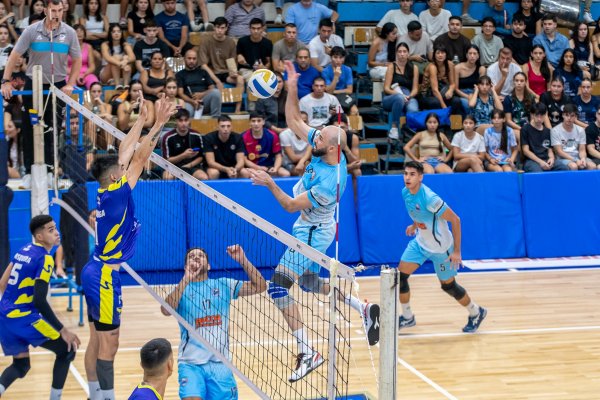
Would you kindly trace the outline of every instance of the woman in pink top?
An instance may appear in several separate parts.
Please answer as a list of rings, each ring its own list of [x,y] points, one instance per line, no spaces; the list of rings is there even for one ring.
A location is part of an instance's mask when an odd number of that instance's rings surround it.
[[[522,67],[523,71],[527,76],[528,84],[529,89],[538,96],[549,90],[550,80],[553,72],[553,68],[547,61],[545,50],[541,45],[534,45],[531,52],[530,61]]]
[[[93,74],[96,68],[91,46],[83,41],[86,36],[86,31],[84,27],[78,23],[73,26],[76,32],[81,49],[81,54],[82,64],[79,77],[77,79],[77,86],[85,86],[86,90],[90,88],[92,84],[99,81],[98,77]],[[70,56],[68,58],[68,71],[70,74],[70,69],[72,65],[72,60]]]

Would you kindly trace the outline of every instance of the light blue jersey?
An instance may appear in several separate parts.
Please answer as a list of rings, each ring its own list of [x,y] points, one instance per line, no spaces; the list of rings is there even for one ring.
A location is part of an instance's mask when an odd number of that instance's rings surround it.
[[[419,246],[428,252],[438,254],[447,252],[453,244],[453,237],[446,221],[440,217],[448,208],[447,204],[435,193],[426,186],[422,184],[419,190],[414,196],[407,188],[403,188],[402,195],[408,212],[412,220],[416,223],[418,228],[415,240]]]
[[[337,193],[337,165],[330,165],[325,162],[319,157],[313,156],[302,177],[293,188],[293,193],[295,197],[305,192],[308,192],[308,197],[312,205],[312,208],[302,210],[300,218],[309,223],[315,225],[321,223],[329,224],[333,222],[335,213]],[[347,173],[346,158],[342,152],[340,167],[340,199],[343,194],[345,189],[347,178]],[[308,141],[311,146],[315,146],[314,141],[321,132],[315,129],[311,129],[308,134]]]
[[[225,278],[209,279],[203,281],[189,283],[185,289],[176,311],[191,325],[195,327],[197,332],[222,354],[229,358],[229,337],[228,328],[230,305],[231,301],[237,299],[244,281]],[[221,362],[216,356],[201,343],[189,335],[188,330],[180,324],[181,338],[178,361],[197,365],[204,364],[210,361]]]

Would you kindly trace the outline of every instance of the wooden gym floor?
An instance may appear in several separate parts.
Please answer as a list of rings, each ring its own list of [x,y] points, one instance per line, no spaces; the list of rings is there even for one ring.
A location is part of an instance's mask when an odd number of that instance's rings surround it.
[[[479,332],[473,335],[462,334],[461,330],[467,319],[466,312],[442,291],[434,275],[416,275],[411,278],[412,306],[418,325],[401,332],[399,339],[398,370],[398,399],[571,399],[596,399],[600,390],[600,316],[599,297],[600,268],[485,273],[464,273],[458,279],[476,302],[488,308],[488,315]],[[174,319],[163,317],[152,298],[142,288],[126,288],[123,293],[125,304],[120,346],[115,365],[117,399],[125,399],[141,378],[139,363],[139,347],[153,337],[166,337],[176,346],[179,342],[179,331]],[[53,357],[42,349],[32,349],[32,368],[27,377],[13,384],[2,399],[48,399]],[[367,393],[376,399],[377,389],[367,344],[360,335],[359,319],[355,318],[352,323],[352,359],[350,367],[350,393]],[[63,400],[85,399],[83,353],[81,348],[66,382]],[[77,328],[77,312],[65,313],[66,298],[53,299],[53,306],[62,321],[78,333],[85,348],[88,327]],[[363,277],[360,281],[360,296],[373,301],[379,298],[379,279]],[[178,391],[176,373],[169,380],[165,399],[176,399]],[[256,399],[246,386],[240,385],[240,399]],[[0,357],[0,370],[11,362],[8,357]],[[371,350],[378,366],[378,348]]]

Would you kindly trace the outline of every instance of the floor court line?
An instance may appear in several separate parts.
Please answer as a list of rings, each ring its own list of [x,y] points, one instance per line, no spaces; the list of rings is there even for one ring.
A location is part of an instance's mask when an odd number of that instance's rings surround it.
[[[77,369],[73,363],[71,363],[69,369],[69,370],[82,388],[88,398],[89,398],[89,388],[87,382],[80,373]]]
[[[399,357],[397,359],[398,363],[408,370],[420,379],[429,385],[441,394],[445,396],[448,400],[458,400],[458,399],[439,385],[405,361]]]

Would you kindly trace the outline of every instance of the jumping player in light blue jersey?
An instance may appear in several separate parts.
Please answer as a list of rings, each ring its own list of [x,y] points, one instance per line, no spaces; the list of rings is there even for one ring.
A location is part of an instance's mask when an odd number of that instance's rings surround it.
[[[293,189],[293,197],[288,196],[265,171],[251,171],[251,179],[254,184],[265,186],[269,189],[283,208],[289,212],[301,212],[293,227],[293,236],[324,254],[334,240],[336,231],[335,214],[337,198],[338,148],[338,135],[343,150],[347,150],[346,135],[339,127],[327,126],[320,131],[312,128],[303,121],[298,105],[297,83],[299,75],[291,62],[285,61],[288,94],[285,109],[287,126],[299,137],[308,142],[312,147],[312,158],[303,175]],[[299,352],[295,369],[289,379],[290,382],[298,381],[323,363],[324,359],[310,344],[298,307],[288,290],[297,282],[304,291],[328,295],[330,290],[329,284],[319,277],[320,266],[289,247],[282,257],[270,283],[268,291],[276,307],[281,310],[298,344]],[[364,304],[350,294],[346,297],[340,294],[340,298],[364,316],[369,344],[374,345],[379,341],[379,306],[375,304]],[[342,153],[340,163],[340,198],[345,189],[347,178],[346,158]]]
[[[80,343],[78,337],[61,324],[47,301],[48,286],[54,267],[54,261],[49,252],[53,247],[60,244],[60,235],[51,216],[47,215],[38,215],[30,220],[30,231],[35,240],[22,247],[15,255],[0,279],[0,342],[4,355],[13,357],[13,362],[0,374],[0,398],[15,379],[24,378],[30,368],[29,346],[40,346],[55,353],[56,357],[52,371],[52,386],[49,400],[60,400],[71,361],[75,358],[76,350]]]
[[[158,141],[163,126],[176,111],[174,105],[164,99],[164,94],[156,103],[156,120],[148,135],[143,138],[136,150],[143,126],[146,121],[148,113],[143,97],[139,101],[139,118],[121,143],[118,156],[97,157],[92,167],[92,173],[100,185],[96,198],[95,224],[96,244],[94,252],[82,271],[81,275],[82,287],[88,309],[90,337],[85,356],[85,365],[91,400],[114,400],[114,358],[118,349],[120,320],[122,308],[121,287],[119,272],[120,264],[128,260],[134,255],[136,239],[139,232],[140,225],[135,215],[132,193],[143,170]]]
[[[157,338],[149,341],[140,350],[141,365],[144,371],[143,381],[134,389],[128,400],[163,400],[167,382],[173,371],[173,355],[171,343],[167,339],[161,338]]]
[[[400,275],[400,300],[402,307],[402,314],[399,318],[399,325],[400,329],[413,326],[417,323],[410,307],[410,291],[408,281],[409,276],[428,259],[432,261],[442,289],[468,310],[469,314],[468,321],[462,332],[472,333],[476,331],[487,314],[487,310],[471,300],[465,289],[456,282],[457,269],[462,265],[461,246],[461,228],[460,219],[442,199],[422,183],[423,177],[423,165],[418,162],[412,161],[405,164],[404,180],[405,184],[402,194],[408,212],[414,223],[406,228],[406,235],[411,236],[416,235],[415,239],[411,240],[403,254],[399,263]],[[448,227],[448,221],[452,226],[452,233]]]
[[[227,248],[228,255],[241,265],[251,281],[243,281],[225,278],[211,279],[208,275],[210,267],[206,252],[198,247],[187,251],[184,276],[178,285],[166,298],[166,302],[191,325],[196,327],[196,331],[222,355],[230,360],[229,345],[229,313],[231,301],[241,296],[250,296],[264,292],[267,287],[266,281],[255,267],[250,263],[241,246],[233,245]],[[237,386],[232,372],[213,352],[189,334],[188,330],[180,323],[181,339],[178,358],[179,388],[179,398],[186,400],[238,400]],[[162,306],[161,311],[165,316],[171,314]]]

